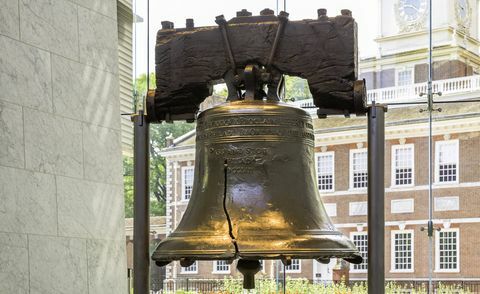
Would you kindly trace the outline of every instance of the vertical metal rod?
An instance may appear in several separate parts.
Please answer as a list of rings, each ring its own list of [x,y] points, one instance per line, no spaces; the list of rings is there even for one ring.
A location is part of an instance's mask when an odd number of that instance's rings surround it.
[[[127,293],[130,294],[131,292],[131,268],[127,268]]]
[[[146,33],[147,31],[147,47],[146,51],[147,55],[147,77],[146,84],[147,96],[150,86],[150,78],[149,65],[150,55],[149,57],[150,52],[149,43],[150,45],[149,38],[149,20],[150,16],[149,11],[149,0],[147,0],[147,19],[146,23],[147,27]]]
[[[133,282],[135,294],[149,294],[149,200],[149,126],[142,109],[138,114],[133,117],[134,127],[134,248],[134,259]]]
[[[384,241],[385,231],[384,200],[384,162],[385,140],[385,124],[384,119],[385,107],[380,105],[376,105],[374,101],[372,105],[369,109],[368,118],[368,293],[381,294],[385,293],[385,239]]]
[[[433,91],[432,87],[433,73],[433,69],[432,52],[433,48],[432,33],[432,0],[429,0],[429,69],[427,91],[428,102],[429,124],[428,150],[429,154],[428,173],[428,183],[429,187],[428,192],[429,219],[428,226],[428,233],[429,241],[428,252],[429,282],[428,293],[432,293],[432,284],[433,262],[433,212],[432,173],[433,168],[432,164],[432,122],[433,100]]]

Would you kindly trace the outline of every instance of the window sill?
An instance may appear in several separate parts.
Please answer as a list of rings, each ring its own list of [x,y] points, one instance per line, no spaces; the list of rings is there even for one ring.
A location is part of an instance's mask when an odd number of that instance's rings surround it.
[[[460,273],[460,270],[458,269],[446,270],[436,269],[435,268],[434,273]]]
[[[198,271],[194,272],[185,272],[181,271],[180,274],[184,274],[188,275],[193,274],[198,274]]]
[[[301,273],[301,270],[288,270],[284,272],[287,274],[297,274]]]
[[[334,190],[319,190],[319,193],[333,193],[336,191]]]
[[[351,192],[359,192],[364,193],[368,191],[368,187],[364,188],[349,188],[348,191]]]
[[[410,269],[412,270],[390,270],[390,273],[414,273],[414,269]]]
[[[213,271],[212,274],[230,274],[230,271]]]
[[[459,184],[459,181],[453,181],[449,182],[434,182],[433,184],[434,188],[436,186],[445,186]]]
[[[350,273],[357,274],[361,274],[368,273],[368,270],[350,270]]]
[[[393,189],[397,189],[408,188],[415,187],[415,184],[410,184],[406,185],[408,184],[402,185],[393,185],[393,184],[388,188]]]

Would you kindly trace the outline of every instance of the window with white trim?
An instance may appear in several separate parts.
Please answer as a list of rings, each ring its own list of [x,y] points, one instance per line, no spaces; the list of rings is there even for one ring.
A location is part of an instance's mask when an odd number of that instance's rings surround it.
[[[193,188],[194,172],[194,167],[192,166],[188,166],[186,167],[182,167],[182,200],[189,200],[191,196]]]
[[[291,261],[291,265],[285,267],[285,272],[288,273],[300,273],[301,271],[301,263],[300,259],[292,259]]]
[[[397,87],[412,85],[414,82],[414,76],[413,69],[409,69],[397,70],[396,73],[396,86],[399,86]]]
[[[414,247],[414,235],[413,230],[404,230],[400,231],[392,231],[391,246],[391,270],[397,272],[413,272],[414,268],[414,257],[413,253]]]
[[[443,229],[440,231],[436,231],[435,249],[436,261],[436,271],[441,272],[459,272],[459,230],[456,228],[452,229]]]
[[[406,144],[404,145],[392,145],[392,186],[397,186],[414,185],[414,144]]]
[[[190,274],[194,274],[198,273],[198,261],[195,261],[193,264],[187,267],[181,267],[181,273]]]
[[[350,150],[350,189],[362,189],[367,188],[368,182],[368,175],[367,152],[367,148],[361,149],[354,149]]]
[[[218,260],[213,262],[213,273],[230,273],[230,265],[227,261],[223,260]]]
[[[449,140],[447,141],[437,141],[435,144],[435,174],[437,183],[443,183],[458,182],[458,173],[459,151],[459,140]]]
[[[334,152],[323,152],[321,153],[317,153],[316,155],[317,167],[316,165],[317,177],[318,187],[320,191],[327,192],[334,192]]]
[[[366,272],[368,269],[368,236],[367,232],[351,232],[350,237],[352,241],[359,251],[360,255],[362,256],[363,260],[361,264],[351,264],[351,271],[354,272]]]

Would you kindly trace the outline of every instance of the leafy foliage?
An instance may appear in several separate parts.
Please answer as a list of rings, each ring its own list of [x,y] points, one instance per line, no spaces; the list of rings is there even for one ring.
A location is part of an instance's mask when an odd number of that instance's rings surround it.
[[[343,280],[339,283],[324,283],[312,284],[306,279],[292,279],[287,277],[286,289],[286,293],[305,294],[315,293],[316,294],[329,294],[333,293],[338,294],[367,294],[368,292],[367,284],[364,282],[358,282],[348,286]],[[400,285],[390,281],[385,288],[385,293],[390,294],[402,293],[423,294],[427,294],[427,289],[423,286],[417,289],[412,285]],[[278,293],[282,286],[277,284],[274,279],[263,279],[255,281],[256,288],[254,293],[269,294]],[[242,287],[242,279],[225,278],[223,289],[220,293],[244,293]],[[472,293],[470,291],[464,290],[458,285],[446,285],[441,283],[437,286],[436,293],[449,294],[457,293],[462,294]]]
[[[313,98],[310,92],[307,80],[298,77],[292,76],[285,76],[285,88],[286,94],[285,92],[286,99],[301,100]]]
[[[170,136],[176,138],[186,133],[194,128],[195,124],[180,122],[170,123],[154,124],[150,125],[150,214],[153,216],[158,216],[165,215],[166,187],[166,164],[165,160],[160,153],[162,149],[166,147],[166,138]],[[133,158],[125,157],[123,161],[124,165],[124,184],[125,206],[125,217],[133,217]],[[146,73],[139,76],[136,81],[136,90],[138,97],[144,97],[146,92]],[[155,88],[155,76],[153,72],[150,75],[150,88]]]

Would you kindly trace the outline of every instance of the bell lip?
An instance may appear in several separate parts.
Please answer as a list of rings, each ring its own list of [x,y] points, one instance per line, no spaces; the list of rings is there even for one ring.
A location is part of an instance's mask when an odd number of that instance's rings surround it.
[[[237,239],[238,253],[232,243],[227,241],[216,248],[210,249],[195,248],[194,243],[198,236],[193,236],[190,234],[174,233],[161,242],[160,242],[152,255],[152,259],[156,261],[170,261],[183,259],[208,260],[229,260],[238,258],[259,259],[281,259],[285,257],[300,259],[315,259],[325,257],[343,258],[353,263],[361,263],[362,259],[357,248],[349,239],[340,232],[336,231],[313,230],[303,236],[313,236],[329,236],[336,237],[336,240],[332,240],[334,245],[326,246],[322,248],[322,240],[313,241],[319,246],[315,247],[310,244],[299,245],[290,249],[286,249],[272,248],[274,249],[249,247],[241,238]],[[211,238],[224,240],[224,236],[221,235]],[[306,238],[312,240],[312,238]]]
[[[353,249],[332,249],[316,250],[293,250],[271,251],[261,251],[255,250],[245,251],[237,253],[233,252],[227,252],[219,250],[185,250],[155,251],[152,255],[151,260],[163,262],[185,259],[202,260],[231,260],[240,258],[247,259],[278,260],[288,257],[294,259],[304,259],[333,258],[341,258],[346,260],[349,262],[357,264],[361,263],[363,259],[357,251]]]
[[[152,255],[152,259],[156,262],[169,262],[187,259],[204,261],[215,260],[233,260],[237,259],[260,260],[281,260],[287,257],[293,259],[308,259],[331,258],[341,258],[350,263],[359,264],[363,262],[363,259],[358,252],[350,251],[344,250],[346,251],[340,252],[332,249],[330,252],[326,250],[322,252],[317,251],[315,252],[304,252],[303,254],[299,254],[299,252],[291,252],[285,251],[281,253],[277,252],[273,253],[264,252],[246,253],[241,253],[237,254],[233,253],[225,254],[225,252],[220,252],[207,254],[203,251],[189,251],[189,253],[181,254],[176,253],[171,255],[167,253],[161,254],[162,256],[158,256]]]

